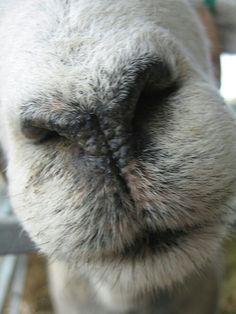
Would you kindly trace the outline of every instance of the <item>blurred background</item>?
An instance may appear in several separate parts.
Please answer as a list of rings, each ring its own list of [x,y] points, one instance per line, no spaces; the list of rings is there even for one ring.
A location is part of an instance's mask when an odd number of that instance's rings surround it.
[[[7,197],[7,192],[5,189],[3,181],[0,176],[0,314],[52,314],[53,312],[48,293],[48,288],[46,264],[45,258],[41,255],[35,253],[31,253],[34,249],[33,245],[26,237],[16,222],[14,217],[11,212]],[[223,291],[221,302],[221,314],[236,314],[236,224],[235,229],[225,242],[224,249],[224,266],[225,264]],[[236,116],[236,56],[224,55],[221,60],[222,68],[222,83],[220,92],[235,112]],[[23,252],[28,254],[20,254],[6,255],[6,253],[10,249],[12,253]],[[16,237],[19,240],[15,241]]]
[[[224,274],[224,282],[222,300],[222,314],[236,314],[236,226],[234,222],[235,229],[232,233],[230,237],[226,240],[224,250],[225,255],[224,256],[225,269]],[[221,58],[221,66],[222,72],[221,83],[221,87],[220,91],[222,95],[228,103],[232,108],[236,115],[236,56],[228,55],[223,55]]]

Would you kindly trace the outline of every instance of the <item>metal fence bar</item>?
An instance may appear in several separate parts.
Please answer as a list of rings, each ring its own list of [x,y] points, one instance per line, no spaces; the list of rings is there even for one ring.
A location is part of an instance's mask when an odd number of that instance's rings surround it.
[[[16,256],[7,256],[3,258],[1,262],[0,273],[0,314],[4,311],[3,310],[7,297],[14,272],[15,267],[17,258]]]
[[[21,310],[22,299],[23,297],[25,285],[27,269],[27,261],[28,257],[23,255],[24,256],[19,256],[17,262],[14,276],[10,292],[9,314],[20,314]]]
[[[17,220],[14,216],[7,216],[5,217],[0,219],[0,255],[11,254],[17,254],[37,252],[37,249],[35,245],[22,228]]]

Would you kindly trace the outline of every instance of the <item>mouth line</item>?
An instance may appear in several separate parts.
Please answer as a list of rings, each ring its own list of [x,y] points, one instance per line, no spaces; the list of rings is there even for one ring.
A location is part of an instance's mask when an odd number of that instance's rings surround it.
[[[125,247],[118,255],[123,259],[142,259],[148,255],[151,255],[163,253],[175,246],[177,246],[180,244],[180,240],[184,240],[187,237],[195,232],[202,227],[196,225],[196,226],[179,229],[167,229],[163,231],[148,231],[144,234],[138,237],[130,244]]]

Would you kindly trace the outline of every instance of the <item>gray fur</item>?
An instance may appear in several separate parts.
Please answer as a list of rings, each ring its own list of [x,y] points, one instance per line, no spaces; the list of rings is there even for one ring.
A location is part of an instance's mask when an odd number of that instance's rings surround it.
[[[235,122],[216,88],[216,80],[210,58],[210,46],[194,8],[200,2],[151,0],[120,0],[115,2],[110,0],[42,0],[17,0],[1,3],[0,28],[0,138],[7,164],[10,197],[16,213],[40,249],[54,261],[50,267],[52,293],[58,313],[84,314],[99,313],[148,313],[187,314],[191,303],[191,314],[216,314],[218,292],[209,282],[219,283],[218,266],[220,246],[233,216],[233,201],[236,182],[236,131]],[[210,297],[201,303],[196,300],[208,292]],[[177,287],[186,284],[189,294]],[[167,296],[163,306],[161,290]],[[195,276],[201,274],[201,280]]]

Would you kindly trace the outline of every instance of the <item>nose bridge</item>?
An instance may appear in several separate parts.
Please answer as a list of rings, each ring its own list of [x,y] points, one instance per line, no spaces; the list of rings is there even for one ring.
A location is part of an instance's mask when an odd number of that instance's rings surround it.
[[[100,115],[100,121],[103,132],[105,138],[113,159],[116,163],[119,168],[122,169],[127,165],[128,161],[131,156],[132,144],[132,120],[133,116],[131,106],[128,107],[126,111],[121,105],[120,107],[113,111],[106,112]]]
[[[131,156],[132,144],[132,116],[130,113],[125,116],[125,110],[119,106],[114,106],[106,110],[101,110],[96,114],[84,114],[82,126],[77,135],[77,141],[81,151],[85,156],[99,158],[99,157],[112,159],[121,172],[127,164]]]
[[[98,79],[89,82],[93,89],[91,98],[83,95],[70,102],[60,98],[51,101],[55,98],[34,100],[29,105],[22,107],[22,130],[27,129],[31,133],[32,127],[36,128],[37,132],[46,131],[52,131],[67,139],[76,143],[77,147],[76,151],[85,158],[89,157],[96,162],[99,158],[105,160],[112,160],[118,167],[122,173],[134,153],[134,145],[138,142],[134,139],[132,127],[137,105],[141,92],[146,88],[147,82],[152,88],[152,82],[159,78],[159,70],[162,69],[160,62],[155,63],[153,58],[143,58],[136,60],[124,64],[119,68],[114,71],[100,71],[101,73],[97,75]]]
[[[121,173],[125,171],[125,168],[134,153],[133,132],[132,128],[135,111],[138,100],[149,78],[154,79],[154,72],[156,74],[162,65],[160,62],[154,63],[155,59],[145,58],[133,60],[117,69],[113,73],[102,71],[101,78],[94,86],[96,86],[96,94],[98,97],[98,102],[90,109],[88,113],[83,116],[84,123],[77,136],[79,145],[85,156],[106,157],[112,160],[116,165]]]
[[[103,71],[101,79],[94,84],[96,91],[97,99],[97,103],[88,109],[88,113],[84,114],[82,120],[84,120],[83,126],[78,133],[78,141],[84,155],[97,157],[101,156],[111,158],[122,173],[132,155],[132,122],[137,102],[147,77],[147,66],[140,67],[134,62],[121,69],[117,69],[114,73]]]

